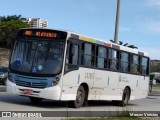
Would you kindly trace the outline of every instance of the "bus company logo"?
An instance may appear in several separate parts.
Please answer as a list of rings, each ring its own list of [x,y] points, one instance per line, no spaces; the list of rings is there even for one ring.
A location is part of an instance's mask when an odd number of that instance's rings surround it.
[[[129,82],[127,77],[123,76],[120,75],[119,78],[119,82],[127,82],[128,83]]]
[[[2,112],[2,117],[12,117],[12,116],[11,112]]]
[[[94,79],[95,74],[93,73],[85,73],[85,79]]]

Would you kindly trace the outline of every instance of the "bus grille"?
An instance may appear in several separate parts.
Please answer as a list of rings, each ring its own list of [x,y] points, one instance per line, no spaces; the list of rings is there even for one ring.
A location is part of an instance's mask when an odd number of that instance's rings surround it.
[[[46,88],[47,87],[47,83],[43,82],[43,83],[34,82],[24,81],[19,80],[15,80],[16,85],[21,86],[35,88]]]

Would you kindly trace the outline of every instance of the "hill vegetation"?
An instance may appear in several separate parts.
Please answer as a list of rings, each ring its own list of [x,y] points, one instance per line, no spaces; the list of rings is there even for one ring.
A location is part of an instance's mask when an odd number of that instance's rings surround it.
[[[22,18],[21,15],[13,15],[11,16],[0,16],[0,47],[5,48],[12,49],[16,38],[15,37],[17,33],[20,28],[25,28],[30,26],[28,24],[23,22],[21,19]]]
[[[160,72],[160,60],[151,60],[150,65],[150,72]]]

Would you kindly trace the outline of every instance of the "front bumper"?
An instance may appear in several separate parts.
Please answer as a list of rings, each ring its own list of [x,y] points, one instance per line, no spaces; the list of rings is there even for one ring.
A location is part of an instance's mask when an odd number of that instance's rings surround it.
[[[61,90],[59,86],[58,85],[56,86],[45,88],[44,89],[32,88],[20,86],[18,86],[14,83],[13,83],[8,80],[7,79],[7,83],[6,83],[7,85],[6,89],[8,94],[12,94],[25,96],[34,97],[49,99],[54,100],[60,100],[61,94]],[[23,91],[27,89],[27,90],[31,90],[34,92],[27,94],[23,92]]]

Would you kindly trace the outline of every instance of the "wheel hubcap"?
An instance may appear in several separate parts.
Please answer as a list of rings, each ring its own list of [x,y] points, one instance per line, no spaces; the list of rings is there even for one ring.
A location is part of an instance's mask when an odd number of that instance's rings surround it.
[[[80,103],[82,100],[83,95],[82,91],[78,91],[76,99],[77,103]]]
[[[128,102],[128,94],[126,92],[124,95],[124,103],[127,104]]]

